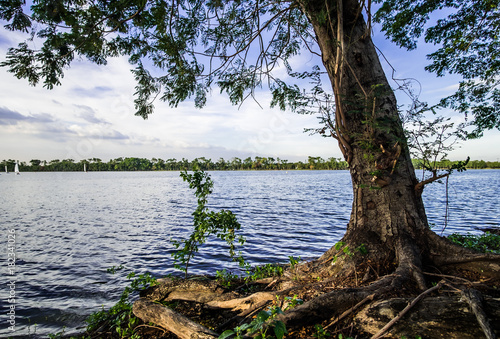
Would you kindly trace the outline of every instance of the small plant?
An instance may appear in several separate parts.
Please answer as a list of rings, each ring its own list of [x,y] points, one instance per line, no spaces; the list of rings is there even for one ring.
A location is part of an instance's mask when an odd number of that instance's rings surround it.
[[[356,251],[363,255],[364,255],[368,254],[368,250],[367,250],[365,245],[363,244],[359,245],[355,250]]]
[[[295,270],[294,269],[299,262],[300,262],[301,259],[300,255],[296,260],[293,256],[288,256],[289,260],[289,262],[291,270]]]
[[[219,337],[219,339],[224,339],[232,336],[236,339],[240,339],[244,338],[244,333],[246,332],[251,335],[257,335],[253,338],[261,339],[270,338],[282,339],[287,332],[285,324],[281,321],[275,319],[279,314],[283,314],[283,310],[278,306],[274,306],[266,310],[259,312],[255,318],[250,323],[239,326],[232,330],[225,330]],[[284,298],[289,302],[285,310],[285,311],[303,302],[295,296],[294,297]],[[268,333],[269,328],[273,330],[274,336]],[[277,302],[279,302],[279,298],[277,295]]]
[[[250,323],[241,325],[233,330],[227,330],[222,333],[219,337],[219,339],[224,339],[234,335],[234,339],[240,339],[244,338],[244,333],[253,334],[258,333],[258,335],[254,337],[258,339],[271,338],[267,333],[269,328],[273,328],[274,333],[276,339],[282,339],[286,333],[286,328],[283,322],[279,321],[275,321],[267,327],[264,326],[269,319],[283,312],[278,308],[273,308],[266,311],[260,311],[257,315]]]
[[[313,334],[313,337],[320,339],[323,339],[328,337],[332,335],[320,325],[318,324],[317,324],[314,326],[316,333]]]
[[[131,281],[130,285],[125,288],[117,304],[116,304],[107,311],[103,309],[90,315],[86,320],[88,324],[87,328],[87,332],[91,332],[97,330],[105,321],[109,324],[111,329],[114,329],[121,338],[137,338],[133,333],[134,328],[138,325],[139,319],[134,316],[132,312],[132,303],[129,296],[134,292],[142,290],[150,286],[157,285],[157,280],[148,273],[138,275],[136,278],[136,272],[132,272],[127,275],[127,279],[135,278]],[[114,267],[114,266],[107,270],[108,273],[114,274],[118,271],[124,268],[121,264],[118,268]]]
[[[193,219],[194,229],[189,238],[181,241],[171,240],[177,251],[172,254],[174,258],[174,267],[184,272],[187,279],[189,265],[190,261],[198,251],[200,245],[204,244],[209,236],[214,235],[221,240],[225,240],[229,247],[229,252],[230,256],[234,261],[238,261],[241,267],[246,263],[240,253],[237,257],[234,243],[236,239],[235,232],[241,228],[236,216],[230,211],[222,210],[218,212],[211,211],[206,207],[208,196],[212,193],[213,183],[208,173],[194,169],[192,174],[188,174],[185,170],[180,173],[183,180],[189,183],[189,187],[195,190],[195,195],[198,200],[198,205],[196,209],[193,213]],[[237,238],[240,245],[245,244],[245,238],[241,236]]]
[[[227,288],[231,288],[231,283],[235,281],[239,278],[238,275],[233,274],[225,269],[221,270],[223,271],[216,271],[216,278],[219,283],[223,286]]]
[[[355,255],[355,251],[365,256],[368,252],[365,245],[361,244],[352,251],[351,250],[349,246],[345,242],[339,241],[334,246],[335,250],[337,251],[341,251],[347,256],[351,258]],[[338,258],[338,254],[333,257],[333,262],[331,263],[335,263]]]
[[[281,264],[275,264],[267,263],[269,264],[260,265],[252,267],[246,266],[247,270],[246,271],[248,275],[246,279],[253,281],[270,277],[279,276],[283,275],[284,270]]]
[[[295,307],[298,305],[299,305],[303,304],[303,300],[298,298],[297,294],[292,297],[285,297],[284,299],[287,304],[284,310],[286,311]],[[277,296],[277,301],[279,304],[279,296]]]

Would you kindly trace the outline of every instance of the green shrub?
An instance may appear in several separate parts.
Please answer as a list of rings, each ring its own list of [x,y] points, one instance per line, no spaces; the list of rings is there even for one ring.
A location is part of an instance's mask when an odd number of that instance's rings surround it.
[[[486,231],[483,235],[474,235],[469,233],[463,234],[454,233],[448,236],[448,239],[457,244],[467,248],[486,253],[500,253],[500,236]]]

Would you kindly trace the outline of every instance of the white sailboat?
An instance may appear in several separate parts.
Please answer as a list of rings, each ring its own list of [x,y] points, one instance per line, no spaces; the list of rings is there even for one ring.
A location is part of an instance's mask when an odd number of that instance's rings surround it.
[[[86,163],[84,163],[84,172],[87,172],[86,167]]]
[[[18,162],[16,162],[14,172],[17,174],[15,175],[19,175],[20,174],[19,169],[19,167]]]
[[[9,173],[8,170],[7,165],[5,165],[5,173]]]

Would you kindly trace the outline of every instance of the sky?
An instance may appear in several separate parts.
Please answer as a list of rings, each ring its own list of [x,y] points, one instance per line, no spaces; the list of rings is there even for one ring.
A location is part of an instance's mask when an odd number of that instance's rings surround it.
[[[62,85],[48,91],[40,85],[31,88],[25,79],[18,80],[4,68],[0,68],[0,160],[12,159],[27,162],[33,159],[47,160],[68,159],[78,160],[96,158],[106,161],[120,157],[134,157],[171,159],[206,157],[215,161],[221,157],[228,160],[234,157],[242,158],[260,156],[279,158],[291,161],[304,161],[309,156],[333,157],[340,158],[341,154],[335,139],[304,133],[304,128],[318,127],[317,116],[306,116],[269,107],[270,93],[265,91],[257,93],[258,104],[249,99],[240,106],[232,106],[227,98],[214,89],[208,99],[207,106],[200,110],[195,108],[192,102],[181,103],[176,109],[157,100],[154,112],[146,121],[134,115],[133,97],[135,83],[126,58],[110,59],[107,66],[98,66],[82,60],[74,62],[62,80]],[[432,46],[423,46],[415,51],[407,52],[385,40],[382,34],[375,31],[372,39],[395,69],[394,78],[415,78],[420,85],[415,84],[421,99],[432,104],[438,102],[440,98],[453,93],[458,86],[459,79],[455,77],[438,78],[423,69],[429,63],[425,56],[432,51]],[[474,160],[498,161],[500,157],[500,130],[486,132],[484,138],[464,142],[447,157],[452,160],[462,160],[469,156]],[[4,61],[7,49],[25,40],[23,35],[7,31],[2,27],[0,31],[0,61]],[[297,56],[294,62],[303,65],[316,63],[308,54]],[[397,91],[398,103],[408,103],[408,98],[402,93]],[[453,122],[463,121],[463,116],[451,115]],[[391,67],[383,60],[383,65],[390,77]]]

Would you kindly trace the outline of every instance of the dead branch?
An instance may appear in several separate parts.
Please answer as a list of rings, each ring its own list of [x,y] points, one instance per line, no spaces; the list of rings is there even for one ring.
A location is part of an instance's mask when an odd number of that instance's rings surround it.
[[[440,175],[438,175],[434,172],[432,177],[428,179],[422,181],[415,185],[414,190],[419,192],[423,191],[425,185],[429,184],[435,181],[449,176],[451,174],[447,173]]]

